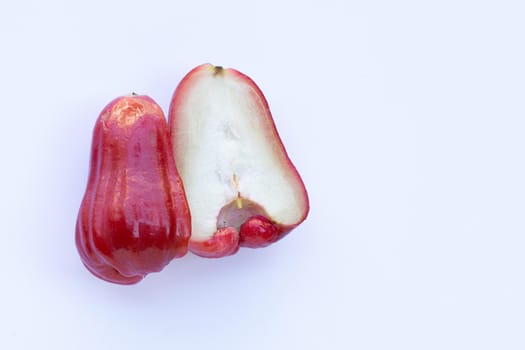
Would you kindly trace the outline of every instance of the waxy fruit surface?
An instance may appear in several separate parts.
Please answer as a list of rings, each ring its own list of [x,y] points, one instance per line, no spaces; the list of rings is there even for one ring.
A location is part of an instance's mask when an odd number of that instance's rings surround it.
[[[173,258],[186,254],[191,231],[191,219],[183,187],[174,163],[167,122],[161,109],[149,96],[133,96],[119,97],[108,104],[97,119],[93,134],[90,169],[86,191],[79,211],[76,228],[76,245],[83,263],[93,274],[107,281],[120,284],[132,284],[140,281],[148,273],[161,271]]]

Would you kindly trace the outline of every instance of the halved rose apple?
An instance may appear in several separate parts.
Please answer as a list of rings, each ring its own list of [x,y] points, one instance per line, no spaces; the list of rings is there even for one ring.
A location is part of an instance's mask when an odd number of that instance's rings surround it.
[[[274,124],[267,102],[258,86],[247,76],[233,69],[225,69],[208,63],[194,68],[181,82],[174,93],[169,112],[169,120],[175,161],[184,184],[191,213],[192,231],[189,248],[195,254],[206,257],[221,257],[235,253],[241,246],[254,248],[266,246],[278,240],[306,219],[309,209],[306,189],[296,169],[288,157]]]

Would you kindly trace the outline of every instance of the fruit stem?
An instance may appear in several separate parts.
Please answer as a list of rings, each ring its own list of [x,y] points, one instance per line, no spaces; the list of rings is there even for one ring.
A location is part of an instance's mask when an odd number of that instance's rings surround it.
[[[214,76],[219,75],[223,72],[224,68],[221,66],[215,66],[214,69]]]

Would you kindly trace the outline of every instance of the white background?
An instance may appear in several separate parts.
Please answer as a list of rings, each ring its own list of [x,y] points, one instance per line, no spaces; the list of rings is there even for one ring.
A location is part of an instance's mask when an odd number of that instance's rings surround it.
[[[1,196],[0,265],[3,279],[0,294],[0,348],[5,349],[427,349],[525,349],[525,164],[525,9],[521,1],[235,1],[48,1],[3,1],[0,6]],[[286,148],[308,187],[312,209],[307,221],[283,240],[267,249],[243,250],[233,257],[212,261],[188,255],[134,286],[123,287],[99,281],[82,267],[74,245],[74,225],[87,178],[91,132],[98,113],[113,97],[134,92],[150,95],[166,110],[175,86],[191,68],[205,62],[237,68],[252,77],[265,92]]]

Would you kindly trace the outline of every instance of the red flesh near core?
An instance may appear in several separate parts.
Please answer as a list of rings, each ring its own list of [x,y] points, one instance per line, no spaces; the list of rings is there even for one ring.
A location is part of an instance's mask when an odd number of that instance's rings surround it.
[[[185,255],[191,230],[190,214],[183,187],[174,163],[167,124],[161,109],[153,100],[145,96],[130,96],[118,98],[108,104],[97,119],[93,134],[90,170],[87,187],[79,212],[76,229],[76,244],[83,264],[96,276],[107,281],[120,284],[134,284],[143,279],[146,274],[162,270],[173,258]]]

